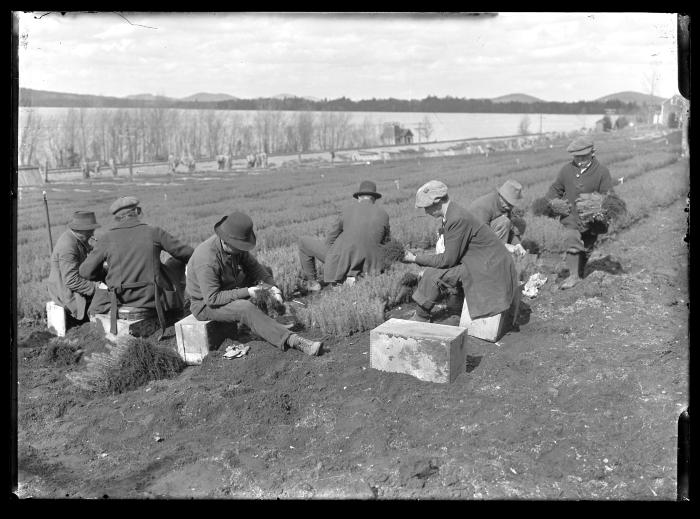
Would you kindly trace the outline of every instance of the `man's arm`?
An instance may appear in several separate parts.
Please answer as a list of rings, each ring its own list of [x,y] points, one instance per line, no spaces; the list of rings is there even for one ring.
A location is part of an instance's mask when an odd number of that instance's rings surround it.
[[[563,180],[563,169],[558,174],[556,179],[551,185],[545,195],[546,200],[551,200],[555,198],[563,198],[565,192],[565,188]]]
[[[601,179],[598,191],[604,195],[608,193],[613,191],[613,185],[611,177],[609,170],[603,166],[601,174]]]
[[[343,230],[343,218],[341,214],[336,219],[326,237],[326,243],[329,247],[332,246],[335,241],[342,232]]]
[[[72,250],[61,252],[58,257],[60,272],[67,288],[76,293],[86,296],[92,296],[95,290],[95,283],[85,278],[80,276],[79,271],[80,263],[77,251]]]
[[[450,268],[456,266],[460,261],[467,249],[461,250],[462,243],[465,238],[469,241],[473,233],[473,226],[465,219],[460,219],[446,224],[444,234],[444,240],[445,252],[440,254],[423,254],[417,255],[415,261],[418,265],[439,268]]]
[[[257,281],[262,281],[271,285],[275,285],[274,279],[270,274],[257,260],[251,253],[245,253],[241,259],[241,266],[248,277]]]
[[[235,300],[249,298],[248,287],[236,288],[224,291],[221,287],[220,276],[216,267],[209,264],[203,264],[195,267],[190,265],[188,268],[194,268],[197,281],[198,281],[204,302],[210,307],[219,307]]]
[[[104,241],[100,240],[92,251],[88,255],[84,261],[80,265],[78,271],[79,276],[85,279],[95,281],[101,281],[102,276],[104,275],[103,264],[106,258],[106,250],[104,246]]]
[[[181,241],[174,237],[166,231],[158,227],[155,227],[156,242],[160,244],[163,249],[176,259],[184,263],[188,262],[194,250],[191,246],[183,243]]]

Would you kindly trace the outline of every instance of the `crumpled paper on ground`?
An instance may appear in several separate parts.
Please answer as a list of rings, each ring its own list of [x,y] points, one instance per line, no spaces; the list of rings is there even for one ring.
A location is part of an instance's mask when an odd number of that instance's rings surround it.
[[[236,345],[231,345],[227,346],[225,353],[222,355],[226,358],[236,358],[244,356],[249,350],[251,346],[245,346],[241,344]]]
[[[521,294],[530,298],[533,298],[537,296],[539,288],[545,284],[547,280],[547,276],[540,273],[536,273],[531,275],[524,287]]]

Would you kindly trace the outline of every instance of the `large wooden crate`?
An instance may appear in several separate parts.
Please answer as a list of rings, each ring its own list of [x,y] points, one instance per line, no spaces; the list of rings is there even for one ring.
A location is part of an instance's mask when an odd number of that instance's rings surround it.
[[[466,371],[467,334],[465,329],[453,326],[392,318],[370,332],[370,367],[383,371],[409,374],[422,380],[441,383],[453,382],[458,376]]]

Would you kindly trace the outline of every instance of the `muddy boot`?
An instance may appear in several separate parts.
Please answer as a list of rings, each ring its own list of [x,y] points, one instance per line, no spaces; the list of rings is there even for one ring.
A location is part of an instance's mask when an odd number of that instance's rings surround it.
[[[318,281],[314,280],[307,280],[305,283],[305,287],[308,292],[318,292],[322,290],[322,286]]]
[[[305,338],[297,334],[291,334],[286,341],[288,346],[303,352],[309,355],[314,356],[319,355],[322,345],[322,341],[314,341]]]
[[[588,260],[590,256],[590,253],[584,252],[583,252],[579,254],[578,271],[579,276],[582,280],[584,278],[585,270]]]
[[[454,293],[449,293],[446,299],[446,305],[448,314],[453,315],[461,315],[461,313],[464,301],[464,295],[461,290]]]
[[[566,264],[569,271],[569,275],[562,283],[559,288],[562,290],[573,288],[581,279],[579,275],[579,268],[582,253],[572,253],[566,252]]]
[[[416,310],[409,319],[410,320],[418,322],[431,322],[430,310],[427,310],[418,305]]]

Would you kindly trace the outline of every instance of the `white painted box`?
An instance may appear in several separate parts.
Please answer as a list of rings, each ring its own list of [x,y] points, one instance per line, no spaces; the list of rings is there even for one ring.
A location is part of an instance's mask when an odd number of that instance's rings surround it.
[[[465,296],[462,312],[460,319],[459,327],[466,328],[470,336],[491,342],[496,342],[511,328],[514,318],[517,314],[519,308],[520,300],[519,295],[516,301],[508,310],[501,313],[487,318],[471,319],[468,308],[468,303]]]
[[[52,301],[46,303],[47,326],[50,332],[53,333],[59,337],[64,337],[67,329],[67,321],[65,308]]]
[[[440,383],[450,383],[466,370],[467,342],[467,333],[465,329],[453,326],[392,318],[370,331],[370,367],[383,371],[409,374],[422,380]]]
[[[200,321],[191,314],[175,323],[175,328],[177,348],[178,353],[187,365],[199,365],[211,350],[218,348],[225,338],[235,336],[237,325],[234,323],[230,323],[211,321],[206,320]]]

